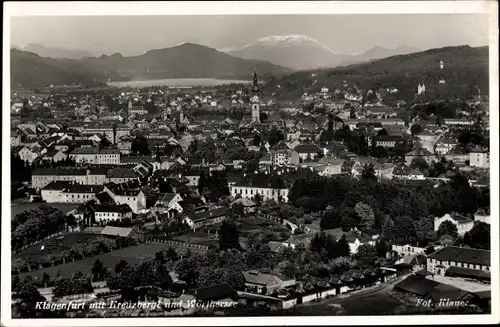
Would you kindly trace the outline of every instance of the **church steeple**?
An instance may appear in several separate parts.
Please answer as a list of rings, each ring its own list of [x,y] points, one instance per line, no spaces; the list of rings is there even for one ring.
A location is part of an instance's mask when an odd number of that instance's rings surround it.
[[[252,89],[253,95],[251,99],[252,115],[252,122],[256,123],[260,123],[260,109],[259,90],[257,77],[257,73],[255,71],[253,79],[253,85]]]
[[[255,72],[254,71],[253,84],[252,92],[256,95],[259,93],[258,81],[257,77],[257,73]]]

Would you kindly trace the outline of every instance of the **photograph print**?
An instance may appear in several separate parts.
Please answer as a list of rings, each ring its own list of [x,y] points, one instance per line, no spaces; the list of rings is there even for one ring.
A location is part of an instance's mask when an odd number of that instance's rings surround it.
[[[106,325],[142,324],[141,320],[113,318],[164,318],[146,323],[186,325],[195,317],[200,324],[250,323],[248,317],[272,324],[291,324],[295,321],[333,323],[340,315],[367,324],[370,316],[387,316],[388,323],[408,314],[435,322],[476,321],[498,318],[498,203],[498,184],[490,191],[490,181],[498,178],[498,87],[498,62],[492,58],[492,29],[497,33],[499,23],[491,24],[496,3],[466,2],[421,3],[435,12],[408,12],[394,5],[350,2],[358,11],[342,11],[344,3],[325,3],[321,13],[305,10],[281,14],[282,3],[266,8],[265,2],[204,3],[194,14],[186,14],[193,8],[182,2],[148,7],[130,1],[126,9],[103,3],[75,3],[75,9],[59,3],[40,3],[24,12],[25,4],[11,3],[7,15],[4,50],[4,134],[4,171],[2,199],[2,325]]]

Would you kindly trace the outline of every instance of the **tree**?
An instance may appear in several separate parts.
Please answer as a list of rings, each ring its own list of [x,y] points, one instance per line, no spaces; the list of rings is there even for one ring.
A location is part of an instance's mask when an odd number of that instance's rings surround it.
[[[75,294],[88,293],[93,291],[93,286],[92,286],[90,278],[82,272],[81,271],[77,271],[73,274],[71,282],[71,294]]]
[[[463,239],[465,244],[473,248],[485,249],[490,250],[490,243],[491,237],[490,228],[490,224],[485,223],[480,221],[476,221],[473,228],[470,231],[466,232]]]
[[[178,258],[179,257],[175,249],[171,247],[170,246],[167,250],[166,254],[166,258],[167,258],[172,261],[176,261]]]
[[[59,277],[54,280],[53,292],[54,297],[60,297],[66,295],[72,294],[72,283],[70,279],[66,277]]]
[[[140,135],[137,135],[132,142],[131,147],[131,151],[134,153],[142,155],[148,155],[152,152],[149,149],[148,145],[147,140],[144,136]]]
[[[98,258],[95,262],[91,271],[92,271],[93,280],[99,280],[104,277],[105,269],[102,263]]]
[[[412,169],[417,169],[423,172],[424,170],[429,169],[429,166],[426,160],[422,158],[418,157],[413,159],[412,160],[409,167]]]
[[[237,227],[235,223],[227,221],[223,221],[218,233],[219,235],[219,249],[222,250],[231,249],[235,249],[239,250],[241,248],[239,242],[239,237]]]
[[[350,256],[350,247],[345,234],[340,238],[340,239],[338,242],[338,252],[339,256],[343,256],[345,257]]]
[[[17,293],[13,294],[13,298],[19,301],[16,305],[17,309],[17,315],[21,318],[33,318],[39,316],[40,310],[36,310],[36,302],[45,302],[46,300],[39,292],[35,285],[28,279],[24,279],[19,282]]]
[[[412,124],[410,130],[410,131],[412,135],[416,135],[422,132],[422,130],[423,130],[421,125],[419,124]]]
[[[455,238],[458,237],[458,230],[456,226],[452,222],[448,221],[443,221],[439,226],[437,233],[437,235],[439,238],[443,236],[450,236]]]
[[[380,240],[376,242],[375,247],[376,252],[378,257],[385,257],[390,248],[389,248],[387,243],[385,241],[381,240]]]
[[[360,262],[363,266],[367,266],[371,267],[374,266],[375,263],[377,259],[377,252],[374,246],[367,244],[363,244],[358,247],[358,251],[355,256],[359,263]]]
[[[47,289],[49,282],[50,284],[50,275],[46,272],[44,272],[42,276],[42,282]]]
[[[157,251],[155,254],[155,261],[159,261],[161,263],[165,263],[166,261],[164,256],[163,251]]]
[[[371,207],[368,205],[361,202],[358,202],[355,207],[354,209],[359,217],[361,221],[361,225],[368,229],[373,227],[375,218],[374,213]]]
[[[375,170],[373,164],[365,164],[363,168],[362,175],[362,179],[367,180],[376,181],[377,179],[375,172]]]
[[[120,260],[116,265],[115,268],[115,272],[118,273],[119,273],[124,269],[130,265],[124,260]]]

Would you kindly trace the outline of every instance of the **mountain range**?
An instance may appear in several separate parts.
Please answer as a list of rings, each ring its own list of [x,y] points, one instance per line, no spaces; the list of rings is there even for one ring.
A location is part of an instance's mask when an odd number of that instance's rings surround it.
[[[110,81],[118,81],[172,78],[212,78],[249,79],[256,70],[261,75],[291,73],[292,69],[262,61],[237,58],[212,48],[190,43],[185,43],[178,46],[167,48],[151,50],[139,56],[125,57],[118,53],[111,55],[79,59],[66,59],[42,57],[34,53],[19,50],[11,48],[11,85],[21,85],[25,87],[38,87],[42,86],[81,83],[88,84]]]
[[[239,49],[221,49],[223,51],[238,58],[263,60],[271,63],[278,64],[297,70],[302,70],[322,68],[329,68],[344,65],[364,62],[376,59],[384,58],[396,55],[417,52],[421,50],[413,47],[401,46],[394,49],[387,49],[379,47],[375,47],[365,52],[357,54],[346,54],[336,52],[316,40],[304,35],[287,35],[285,36],[270,36],[258,39]]]
[[[29,43],[22,46],[14,46],[11,47],[20,50],[34,53],[42,57],[56,58],[75,59],[81,59],[87,57],[91,57],[95,55],[85,50],[78,49],[72,50],[64,49],[60,48],[48,47],[35,43]]]

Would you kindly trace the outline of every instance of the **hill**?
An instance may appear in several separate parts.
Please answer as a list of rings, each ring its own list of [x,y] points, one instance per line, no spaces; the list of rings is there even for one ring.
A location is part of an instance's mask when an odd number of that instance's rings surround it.
[[[175,47],[151,50],[139,56],[125,57],[120,54],[95,58],[87,58],[82,60],[87,66],[97,68],[106,71],[115,71],[120,74],[134,80],[150,79],[173,78],[232,78],[249,77],[256,69],[260,75],[290,73],[291,69],[258,60],[247,60],[235,57],[208,47],[190,43],[185,43]]]
[[[438,97],[466,98],[477,93],[477,88],[481,88],[481,94],[487,94],[489,87],[489,70],[488,47],[473,48],[468,46],[459,46],[457,47],[447,47],[403,55],[399,55],[369,62],[330,69],[297,72],[273,79],[264,88],[264,92],[275,92],[284,99],[297,96],[305,92],[318,92],[323,85],[331,89],[341,88],[344,81],[351,86],[355,85],[364,90],[383,88],[398,88],[397,98],[407,100],[413,100],[419,83],[425,83],[427,96]],[[441,59],[444,63],[444,68],[440,70],[439,65]],[[438,83],[443,77],[446,82],[445,84]]]
[[[109,78],[124,78],[114,73],[107,73],[88,66],[81,62],[76,60],[67,59],[45,58],[33,53],[22,51],[15,49],[11,49],[10,55],[11,67],[11,83],[12,87],[20,85],[25,88],[42,87],[53,85],[66,85],[79,84],[87,86],[92,86],[101,84]]]

